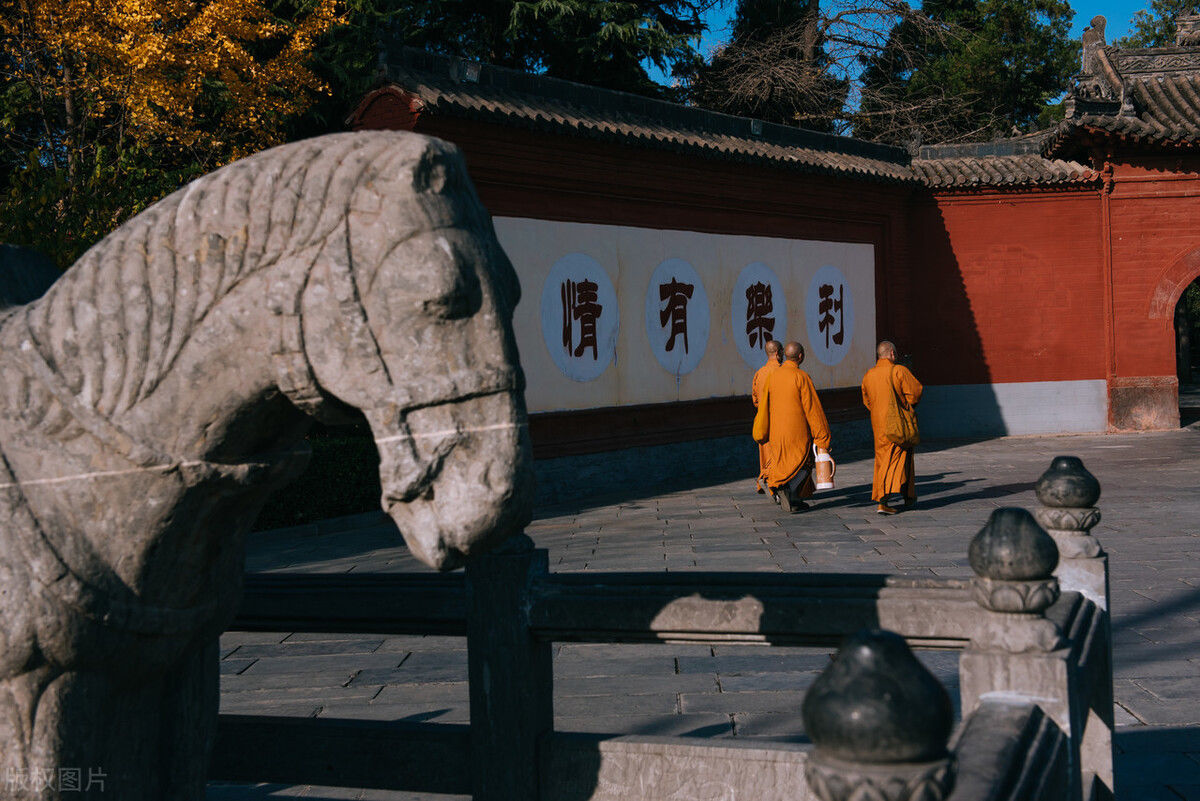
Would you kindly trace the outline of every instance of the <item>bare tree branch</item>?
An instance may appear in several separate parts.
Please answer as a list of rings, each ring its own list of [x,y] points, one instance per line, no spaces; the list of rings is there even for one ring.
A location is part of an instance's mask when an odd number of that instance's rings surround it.
[[[817,12],[797,24],[777,28],[762,36],[731,41],[714,51],[707,68],[695,77],[691,89],[696,104],[726,112],[848,133],[857,127],[875,132],[875,138],[911,145],[921,142],[969,138],[988,129],[991,120],[980,120],[975,131],[963,134],[963,120],[978,114],[978,97],[964,97],[939,87],[918,98],[863,83],[863,71],[872,63],[884,59],[897,71],[910,72],[918,68],[929,49],[941,51],[966,39],[967,32],[954,25],[934,20],[901,0],[826,0]],[[901,38],[892,34],[903,23],[906,35]]]

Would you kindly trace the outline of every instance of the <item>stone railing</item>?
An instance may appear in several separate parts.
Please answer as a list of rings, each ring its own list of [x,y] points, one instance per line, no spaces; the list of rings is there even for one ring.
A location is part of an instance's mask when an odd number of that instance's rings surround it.
[[[479,801],[594,799],[773,799],[837,801],[854,798],[896,801],[1111,798],[1112,792],[1112,685],[1105,557],[1087,531],[1097,520],[1098,486],[1077,460],[1061,456],[1038,482],[1038,520],[1053,527],[1049,535],[1024,509],[998,509],[969,546],[972,580],[911,578],[869,574],[656,573],[550,574],[546,553],[524,536],[469,564],[464,576],[247,576],[245,602],[234,628],[247,630],[449,634],[467,637],[471,726],[222,715],[212,778],[470,794]],[[553,729],[551,643],[562,640],[604,642],[646,641],[842,645],[839,655],[808,692],[802,708],[809,744],[560,733]],[[954,732],[946,692],[912,655],[909,647],[959,650],[963,719]]]

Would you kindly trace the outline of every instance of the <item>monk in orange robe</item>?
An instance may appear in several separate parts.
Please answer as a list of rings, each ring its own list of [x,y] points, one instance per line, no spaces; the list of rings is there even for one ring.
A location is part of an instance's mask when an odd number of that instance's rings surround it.
[[[916,490],[913,448],[904,448],[888,440],[885,435],[887,411],[893,395],[904,408],[912,410],[920,399],[923,387],[907,367],[895,364],[896,349],[893,343],[884,340],[877,347],[877,364],[865,374],[862,383],[863,402],[869,411],[874,437],[874,468],[871,500],[878,502],[877,513],[888,515],[898,512],[896,507],[902,501],[906,509],[916,504]]]
[[[755,409],[758,409],[767,376],[780,365],[781,355],[781,344],[774,340],[767,340],[764,345],[764,349],[766,356],[766,363],[756,371],[753,377],[751,398]],[[759,452],[760,468],[756,482],[757,490],[760,495],[767,491],[766,479],[769,460],[765,444],[759,444],[758,448]]]
[[[828,423],[811,378],[799,366],[804,354],[803,347],[797,342],[788,342],[784,348],[784,360],[780,367],[771,372],[765,382],[769,418],[767,483],[771,491],[777,495],[783,508],[790,512],[809,508],[803,500],[816,490],[811,476],[814,463],[813,444],[821,452],[827,452],[831,441]]]

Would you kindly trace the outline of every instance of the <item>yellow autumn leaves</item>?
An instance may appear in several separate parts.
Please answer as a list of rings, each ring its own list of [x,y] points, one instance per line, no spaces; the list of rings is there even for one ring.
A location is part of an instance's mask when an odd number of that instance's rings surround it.
[[[305,65],[319,36],[341,21],[338,0],[317,0],[313,8],[291,22],[276,18],[261,0],[4,0],[0,19],[0,35],[21,45],[22,56],[11,63],[11,76],[56,97],[66,128],[120,128],[120,136],[187,149],[216,150],[234,158],[283,141],[283,121],[309,107],[315,93],[325,89],[320,79]]]

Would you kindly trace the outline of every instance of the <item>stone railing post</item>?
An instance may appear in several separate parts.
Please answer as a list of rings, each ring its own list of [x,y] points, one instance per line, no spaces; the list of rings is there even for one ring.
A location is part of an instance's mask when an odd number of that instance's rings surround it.
[[[1033,511],[1036,519],[1057,544],[1060,556],[1055,574],[1063,591],[1076,591],[1094,603],[1101,610],[1094,624],[1095,640],[1090,653],[1079,661],[1080,680],[1088,690],[1088,710],[1080,745],[1080,755],[1085,784],[1091,778],[1110,791],[1113,786],[1112,765],[1113,696],[1112,683],[1112,648],[1108,557],[1099,541],[1090,531],[1101,520],[1101,511],[1095,506],[1101,495],[1101,485],[1076,456],[1058,456],[1036,483],[1036,495],[1042,507]]]
[[[1008,652],[1051,651],[1062,643],[1061,633],[1056,625],[1042,614],[1060,597],[1059,584],[1053,573],[1058,561],[1058,552],[1054,542],[1025,509],[1003,508],[994,511],[985,526],[970,542],[967,558],[975,575],[971,583],[972,598],[986,611],[972,637],[972,645],[987,649],[1000,649]]]
[[[1102,609],[1108,610],[1108,561],[1100,543],[1090,532],[1101,519],[1100,510],[1094,507],[1101,493],[1099,482],[1086,469],[1079,458],[1071,456],[1058,456],[1036,483],[1036,494],[1041,507],[1035,510],[1034,514],[1039,523],[1054,540],[1058,548],[1060,560],[1055,573],[1064,591],[1078,591]]]
[[[847,801],[851,799],[877,799],[881,801],[936,801],[947,797],[955,779],[955,760],[946,747],[953,723],[950,700],[944,688],[914,656],[901,636],[885,630],[867,630],[852,637],[808,691],[801,707],[805,729],[815,746],[804,769],[809,787],[821,801]]]
[[[1058,562],[1058,551],[1054,541],[1025,509],[1005,508],[995,510],[984,527],[970,543],[968,558],[976,577],[972,580],[972,595],[983,611],[960,658],[960,684],[963,716],[969,716],[987,696],[1023,696],[1039,704],[1069,737],[1069,801],[1082,801],[1080,738],[1086,716],[1087,701],[1076,670],[1077,644],[1068,641],[1060,624],[1071,625],[1063,616],[1071,611],[1062,605],[1052,607],[1060,596],[1059,584],[1053,574]]]
[[[532,637],[529,619],[534,581],[548,572],[548,557],[545,549],[535,549],[528,535],[516,535],[493,552],[469,559],[466,569],[468,664],[471,731],[471,765],[473,797],[476,801],[536,801],[539,794],[539,742],[553,729],[551,644]]]

